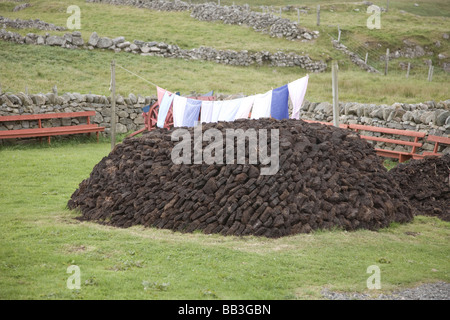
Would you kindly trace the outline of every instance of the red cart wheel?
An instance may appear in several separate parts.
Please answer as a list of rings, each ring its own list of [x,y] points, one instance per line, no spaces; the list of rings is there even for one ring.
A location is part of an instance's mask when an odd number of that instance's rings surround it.
[[[151,106],[148,113],[147,114],[146,125],[147,123],[147,130],[150,131],[156,128],[158,115],[159,109],[159,105],[157,102]]]

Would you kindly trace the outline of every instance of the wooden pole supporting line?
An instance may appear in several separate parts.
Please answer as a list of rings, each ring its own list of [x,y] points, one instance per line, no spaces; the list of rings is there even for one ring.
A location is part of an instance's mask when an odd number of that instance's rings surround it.
[[[338,89],[338,65],[337,61],[334,61],[332,67],[332,85],[333,105],[333,124],[335,127],[339,127],[339,118],[340,112],[339,108]]]
[[[433,69],[435,68],[431,65],[433,64],[430,64],[428,72],[428,76],[427,79],[430,83],[432,81]]]
[[[115,146],[116,142],[116,104],[115,83],[115,63],[114,59],[111,63],[111,132],[110,130],[111,136],[111,150],[113,150]]]
[[[317,5],[317,26],[320,26],[320,5]]]
[[[388,72],[389,55],[389,48],[387,48],[385,62],[385,70],[384,75],[386,76]]]
[[[410,77],[409,76],[410,71],[410,67],[411,65],[409,61],[407,69],[406,78]]]
[[[340,43],[341,34],[341,30],[339,26],[338,27],[338,42]]]
[[[365,64],[367,64],[368,58],[368,52],[366,52],[365,59]]]

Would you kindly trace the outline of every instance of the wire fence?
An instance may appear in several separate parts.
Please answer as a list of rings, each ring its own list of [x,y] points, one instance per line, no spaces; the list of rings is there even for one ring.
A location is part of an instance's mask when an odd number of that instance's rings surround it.
[[[412,77],[428,81],[432,81],[433,75],[446,73],[441,67],[434,65],[432,56],[425,54],[427,53],[414,57],[405,57],[404,48],[387,48],[379,43],[363,42],[356,39],[350,31],[344,30],[340,30],[340,37],[339,34],[337,27],[335,32],[331,32],[330,37],[337,40],[349,50],[357,55],[369,65],[385,74],[386,64],[387,49],[389,49],[389,55],[387,67],[387,76],[391,71],[397,74],[404,73],[407,78]]]

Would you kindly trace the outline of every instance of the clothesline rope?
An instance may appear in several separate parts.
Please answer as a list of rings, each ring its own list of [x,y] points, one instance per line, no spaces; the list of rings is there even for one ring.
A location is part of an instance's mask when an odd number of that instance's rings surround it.
[[[129,70],[125,68],[120,65],[116,64],[117,66],[133,75],[139,78],[156,87],[158,87],[157,85],[150,81]]]

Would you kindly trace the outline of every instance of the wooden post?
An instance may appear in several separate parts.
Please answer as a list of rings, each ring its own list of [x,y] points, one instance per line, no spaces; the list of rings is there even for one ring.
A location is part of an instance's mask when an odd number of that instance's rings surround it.
[[[320,5],[317,5],[317,26],[320,26]]]
[[[409,77],[410,69],[410,65],[411,65],[409,61],[408,63],[406,77],[407,79]]]
[[[338,27],[338,42],[340,43],[341,34],[341,30],[339,26]]]
[[[115,62],[114,59],[111,63],[111,150],[113,150],[115,146],[116,142],[116,104],[115,83]]]
[[[300,9],[298,8],[296,8],[297,12],[297,14],[298,20],[297,18],[298,22],[297,20],[298,24],[300,24]]]
[[[388,72],[388,68],[389,56],[389,48],[387,48],[385,62],[385,70],[384,75],[386,76]]]
[[[366,52],[365,59],[365,64],[367,64],[368,58],[368,52]]]
[[[25,94],[28,95],[28,86],[25,86]]]
[[[432,80],[433,70],[434,68],[431,63],[429,68],[428,75],[428,81],[431,82]]]
[[[387,0],[387,4],[386,11],[387,13],[389,9],[389,0]]]
[[[338,65],[337,61],[334,61],[332,67],[332,85],[333,105],[333,125],[337,127],[339,127],[339,116],[340,112],[339,108],[338,89]]]

